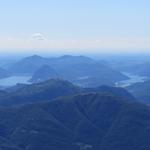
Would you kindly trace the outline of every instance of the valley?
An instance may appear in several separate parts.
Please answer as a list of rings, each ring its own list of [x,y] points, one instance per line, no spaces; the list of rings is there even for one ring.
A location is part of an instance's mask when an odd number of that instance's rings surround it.
[[[129,78],[129,79],[121,81],[115,83],[117,87],[125,87],[133,85],[133,84],[143,82],[149,79],[149,77],[139,75],[135,75],[130,73],[125,72],[121,72]]]
[[[30,84],[29,80],[31,77],[32,76],[23,75],[25,76],[21,75],[19,76],[11,76],[6,78],[0,79],[0,86],[5,88],[6,87],[15,86],[17,84]]]
[[[35,55],[34,55],[15,62],[4,69],[10,73],[9,77],[0,79],[0,84],[1,88],[0,93],[0,149],[5,150],[40,150],[44,148],[44,150],[57,150],[61,148],[63,150],[111,150],[132,150],[134,149],[139,150],[149,150],[149,129],[150,123],[149,92],[149,78],[138,75],[134,75],[130,73],[123,72],[119,69],[115,69],[105,62],[99,64],[96,60],[83,56],[63,56],[55,58],[45,58]],[[143,93],[142,88],[146,89]]]
[[[0,150],[150,150],[150,18],[150,0],[1,0],[0,3]]]

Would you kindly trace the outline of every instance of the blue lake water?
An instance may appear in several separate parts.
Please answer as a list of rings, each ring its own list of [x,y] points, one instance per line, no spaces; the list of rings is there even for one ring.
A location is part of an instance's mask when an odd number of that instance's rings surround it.
[[[31,77],[32,76],[11,76],[11,77],[0,79],[0,86],[13,86],[17,84],[18,83],[29,84],[30,83],[29,80]]]
[[[0,85],[1,87],[5,86],[3,87],[13,86],[17,84],[18,83],[26,84],[30,84],[29,80],[31,79],[31,76],[23,75],[25,76],[13,76],[6,78],[0,79]],[[119,87],[125,87],[133,84],[139,82],[145,82],[143,81],[150,79],[148,78],[143,76],[133,75],[129,73],[124,73],[123,71],[123,75],[124,74],[130,78],[128,80],[124,80],[116,83],[116,86]]]
[[[142,82],[143,82],[149,79],[150,78],[143,76],[135,75],[128,73],[124,72],[122,73],[130,78],[128,80],[124,80],[116,83],[116,86],[119,87],[126,87],[131,85],[135,83]]]

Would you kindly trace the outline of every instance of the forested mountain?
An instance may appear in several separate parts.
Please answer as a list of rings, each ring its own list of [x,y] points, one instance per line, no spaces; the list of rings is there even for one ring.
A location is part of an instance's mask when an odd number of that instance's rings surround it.
[[[124,65],[121,63],[120,62],[120,67],[116,67],[116,69],[121,71],[126,72],[137,75],[141,76],[150,77],[150,62],[147,60],[146,62],[140,61],[138,63],[138,61],[134,63],[133,61],[131,62],[125,62]],[[119,66],[119,63],[118,64]]]
[[[14,74],[31,74],[38,69],[48,61],[47,59],[37,55],[32,55],[34,56],[26,57],[24,58],[17,62],[16,62],[10,66],[9,65],[8,70],[12,72]]]
[[[36,71],[35,72],[32,77],[30,81],[31,82],[35,83],[38,82],[45,81],[51,79],[63,78],[61,76],[55,69],[48,65],[44,65],[41,67]]]
[[[90,93],[88,94],[81,94],[74,96],[56,99],[49,102],[32,104],[19,107],[7,108],[0,108],[0,130],[1,128],[0,137],[0,148],[4,150],[42,150],[40,149],[49,150],[59,150],[57,149],[66,150],[83,150],[81,149],[90,150],[132,150],[149,150],[150,146],[150,136],[149,132],[150,120],[150,109],[149,107],[136,102],[126,101],[121,98],[114,95],[108,93],[102,94]]]
[[[8,77],[11,75],[10,72],[2,68],[0,68],[0,79]]]
[[[68,96],[77,94],[81,93],[96,92],[107,93],[111,93],[117,96],[123,97],[126,99],[130,100],[134,100],[134,97],[125,90],[121,88],[119,88],[103,86],[96,88],[82,88],[75,85],[67,81],[56,79],[53,79],[39,83],[28,85],[24,85],[26,84],[20,85],[20,84],[13,87],[7,89],[6,92],[3,92],[2,97],[0,94],[0,106],[14,106],[22,104],[33,103],[35,103],[41,101],[45,101],[50,100],[57,97]]]
[[[0,104],[0,150],[150,150],[150,18],[150,0],[0,0]]]
[[[96,87],[103,84],[108,85],[115,85],[116,82],[123,80],[128,79],[128,77],[106,65],[104,63],[99,62],[87,57],[83,56],[74,56],[66,55],[61,57],[47,58],[42,57],[36,55],[29,57],[25,58],[11,66],[9,69],[12,73],[17,74],[28,74],[32,75],[32,77],[31,81],[33,82],[37,82],[53,78],[58,78],[71,81],[72,82],[78,85],[85,87]]]
[[[150,77],[150,62],[144,62],[146,63],[142,63],[138,65],[132,67],[131,69],[132,69],[134,74],[140,75],[143,76]]]
[[[140,83],[136,83],[130,86],[129,86],[126,88],[130,93],[136,97],[136,99],[140,101],[145,103],[150,104],[150,80]]]

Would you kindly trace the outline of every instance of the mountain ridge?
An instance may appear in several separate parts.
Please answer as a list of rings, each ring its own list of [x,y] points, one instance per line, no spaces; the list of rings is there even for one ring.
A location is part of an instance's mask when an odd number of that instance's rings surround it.
[[[45,78],[44,74],[48,74],[47,75],[46,79],[52,78],[51,77],[51,75],[48,77],[49,70],[43,72],[43,79],[42,78],[41,73],[40,71],[42,66],[47,65],[48,65],[55,70],[58,74],[58,78],[61,78],[65,80],[68,80],[79,85],[81,85],[85,87],[90,86],[96,87],[97,86],[101,84],[113,85],[118,81],[128,79],[128,77],[124,75],[120,72],[111,68],[110,66],[104,64],[104,63],[105,62],[101,63],[88,57],[82,56],[75,56],[67,55],[59,57],[54,57],[46,58],[34,55],[30,57],[27,57],[17,62],[7,69],[14,74],[28,74],[32,75],[32,79],[35,83],[39,80],[44,80]],[[35,78],[39,76],[41,77],[37,78]]]
[[[143,140],[140,139],[143,138],[144,139],[149,138],[149,134],[142,133],[145,128],[145,131],[150,124],[150,108],[146,105],[131,101],[126,101],[121,99],[121,98],[104,93],[89,93],[85,94],[81,94],[75,96],[71,96],[66,98],[58,98],[51,101],[42,103],[30,104],[22,106],[9,108],[0,108],[0,121],[1,129],[5,129],[3,134],[0,133],[0,137],[9,138],[12,143],[17,147],[23,150],[34,150],[32,149],[40,150],[42,149],[47,150],[51,149],[56,150],[60,148],[60,146],[62,150],[76,150],[80,149],[85,148],[92,150],[97,150],[101,149],[106,150],[110,150],[110,148],[114,150],[132,150],[136,148],[138,150],[143,150]],[[149,142],[145,140],[144,150],[148,150],[150,146]],[[141,124],[145,126],[137,125],[137,120]],[[139,138],[138,133],[141,133]],[[5,122],[7,122],[7,127],[5,123]],[[2,143],[0,146],[4,144]],[[133,120],[131,119],[136,118]]]
[[[97,88],[83,88],[75,85],[68,81],[57,79],[53,79],[46,81],[29,85],[20,85],[20,84],[5,91],[7,92],[6,95],[4,93],[0,98],[0,105],[3,106],[19,105],[21,104],[32,103],[40,101],[44,101],[52,99],[57,97],[68,96],[83,93],[95,92],[108,93],[112,93],[116,95],[117,96],[124,97],[124,98],[132,101],[136,99],[129,93],[125,90],[121,88],[119,88],[104,86]]]

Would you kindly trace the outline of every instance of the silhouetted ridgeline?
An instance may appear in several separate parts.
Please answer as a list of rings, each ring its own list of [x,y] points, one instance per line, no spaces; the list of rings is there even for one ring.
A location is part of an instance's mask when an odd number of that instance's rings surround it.
[[[140,101],[145,103],[150,104],[150,80],[140,83],[137,83],[127,87],[126,89],[136,97],[136,99]]]
[[[113,87],[102,86],[98,88],[83,88],[76,86],[71,83],[67,81],[56,79],[53,79],[46,81],[29,85],[20,85],[20,84],[13,87],[7,89],[6,93],[4,92],[1,97],[1,94],[0,97],[0,106],[13,106],[22,104],[33,103],[40,101],[45,101],[50,100],[57,97],[68,96],[83,93],[91,92],[110,93],[119,97],[123,97],[128,100],[134,100],[134,97],[125,90],[121,88],[117,88]]]
[[[12,74],[10,72],[2,68],[0,68],[0,79],[5,78],[10,76]]]
[[[5,91],[0,91],[0,149],[5,150],[150,150],[150,135],[149,131],[150,123],[150,107],[136,101],[136,97],[147,103],[148,99],[149,81],[137,84],[126,88],[135,96],[132,96],[129,92],[122,88],[106,86],[107,85],[114,85],[115,81],[128,78],[119,72],[114,70],[104,63],[97,62],[87,57],[80,56],[76,57],[67,55],[59,58],[45,58],[38,56],[34,56],[26,58],[9,67],[8,70],[13,74],[33,74],[31,81],[35,83],[29,85],[23,84],[18,84],[12,87],[6,88]],[[96,85],[101,85],[97,87]]]
[[[129,78],[118,71],[117,71],[113,69],[109,66],[103,62],[93,60],[93,59],[83,56],[74,56],[66,55],[61,57],[47,58],[42,57],[35,55],[33,55],[35,56],[27,57],[8,67],[8,69],[11,73],[15,75],[22,74],[28,74],[32,75],[31,82],[39,82],[47,80],[53,78],[57,78],[61,79],[68,80],[78,85],[80,85],[84,87],[96,87],[100,85],[114,85],[116,82],[127,79]]]

